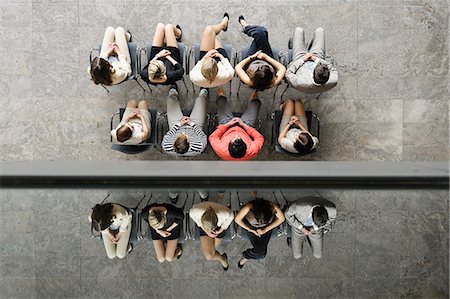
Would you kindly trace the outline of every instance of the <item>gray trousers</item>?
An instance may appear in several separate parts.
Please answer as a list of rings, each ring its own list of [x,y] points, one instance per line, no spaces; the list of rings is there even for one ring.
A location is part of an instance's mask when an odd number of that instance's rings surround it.
[[[311,41],[311,47],[309,51],[306,46],[305,41],[304,31],[301,27],[297,27],[294,32],[293,39],[293,56],[292,60],[294,61],[299,59],[307,53],[311,53],[322,59],[326,58],[325,57],[325,41],[324,30],[320,27],[315,30],[313,37]]]
[[[258,99],[253,100],[249,100],[247,106],[247,107],[243,113],[240,118],[244,123],[250,126],[254,127],[261,105],[261,101]],[[231,120],[234,117],[229,103],[226,97],[222,96],[217,98],[217,102],[218,124],[225,124]]]
[[[180,122],[183,115],[180,105],[179,98],[179,94],[173,89],[169,90],[169,95],[167,99],[167,114],[169,129],[173,127],[176,123]],[[207,92],[202,90],[196,100],[193,108],[190,115],[191,120],[200,127],[203,127],[205,121],[207,104]]]
[[[303,247],[305,242],[308,242],[312,249],[313,256],[317,258],[322,258],[323,240],[323,234],[322,230],[310,235],[306,235],[297,229],[292,228],[291,235],[291,243],[292,247],[293,255],[295,259],[299,259],[303,254]]]

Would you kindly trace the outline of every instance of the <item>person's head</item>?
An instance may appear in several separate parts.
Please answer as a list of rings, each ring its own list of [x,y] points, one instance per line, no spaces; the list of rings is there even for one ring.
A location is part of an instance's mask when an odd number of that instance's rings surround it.
[[[112,216],[113,205],[111,203],[108,203],[104,204],[99,204],[95,205],[94,209],[93,209],[91,217],[93,226],[95,230],[100,231],[102,231],[106,229],[111,225],[113,221]]]
[[[330,72],[328,68],[325,64],[318,64],[314,69],[313,75],[314,77],[314,82],[317,84],[323,84],[327,82],[329,78],[330,74]]]
[[[268,201],[261,198],[257,198],[257,199],[252,201],[252,205],[250,209],[250,211],[259,224],[269,224],[273,218],[274,214],[274,211],[272,203]]]
[[[261,91],[270,88],[272,84],[274,77],[273,69],[268,65],[261,65],[254,73],[252,79],[252,87],[258,91]]]
[[[156,230],[161,229],[163,228],[167,221],[165,213],[161,210],[152,210],[154,209],[150,210],[148,220],[151,227]]]
[[[151,62],[150,61],[148,68],[148,75],[150,80],[162,80],[164,77],[166,73],[166,68],[164,64],[161,60],[156,60]]]
[[[329,218],[327,210],[323,207],[322,206],[318,206],[313,208],[312,215],[313,221],[318,227],[322,226],[326,224]]]
[[[209,232],[214,230],[217,229],[217,225],[218,221],[217,215],[212,207],[209,207],[203,214],[201,217],[201,220],[202,226],[205,230]]]
[[[210,84],[216,77],[218,72],[218,67],[217,62],[215,59],[211,58],[210,59],[206,59],[206,61],[202,64],[201,69],[201,73],[205,79],[209,81]]]
[[[117,141],[119,142],[123,142],[131,138],[132,134],[132,130],[130,125],[127,123],[123,125],[116,131],[117,137]]]
[[[179,134],[176,139],[173,146],[176,153],[181,154],[183,154],[187,152],[189,148],[189,142],[188,137],[184,134]]]
[[[314,145],[314,142],[310,134],[309,134],[305,132],[301,132],[294,143],[294,147],[299,153],[304,154],[309,153],[312,149]]]
[[[95,57],[92,61],[90,67],[90,74],[93,81],[96,84],[111,85],[112,81],[111,75],[112,73],[112,65],[106,60],[100,57]]]
[[[228,149],[231,157],[238,159],[244,157],[246,153],[247,147],[247,146],[243,140],[241,138],[237,137],[236,136],[229,144]]]

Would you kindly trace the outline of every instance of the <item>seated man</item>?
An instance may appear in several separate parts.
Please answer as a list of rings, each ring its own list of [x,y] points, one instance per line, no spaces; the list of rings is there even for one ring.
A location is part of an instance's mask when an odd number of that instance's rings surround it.
[[[291,245],[294,258],[299,259],[303,254],[303,246],[306,241],[311,246],[313,255],[316,258],[321,258],[323,246],[323,234],[331,230],[331,222],[335,220],[337,214],[335,205],[331,202],[325,199],[316,197],[305,197],[293,202],[285,213],[286,221],[291,227],[291,240],[288,239],[288,244]]]
[[[151,115],[149,111],[148,112],[149,107],[146,101],[143,100],[138,103],[132,99],[128,101],[128,102],[121,121],[115,129],[110,132],[113,138],[113,142],[118,143],[125,145],[136,145],[145,141],[149,138],[151,129],[150,126]]]
[[[256,120],[261,105],[261,101],[257,97],[256,91],[252,94],[246,109],[240,118],[233,116],[230,106],[224,94],[223,90],[219,88],[217,92],[218,97],[217,101],[218,117],[218,127],[209,137],[209,142],[216,153],[222,160],[249,160],[256,156],[262,147],[264,142],[264,137],[253,127]]]
[[[165,135],[161,146],[166,153],[178,156],[192,156],[197,155],[203,152],[207,144],[207,135],[201,130],[205,119],[208,92],[205,88],[201,90],[198,97],[195,102],[193,109],[189,117],[183,115],[178,97],[178,91],[174,88],[169,89],[169,95],[167,101],[167,117],[170,130]]]
[[[297,27],[294,32],[294,35],[292,40],[293,48],[292,60],[288,66],[286,73],[286,79],[292,87],[302,92],[309,93],[320,93],[328,90],[336,86],[338,79],[338,74],[334,66],[325,60],[325,40],[323,28],[317,28],[314,33],[311,49],[309,54],[305,44],[304,31],[301,27]]]

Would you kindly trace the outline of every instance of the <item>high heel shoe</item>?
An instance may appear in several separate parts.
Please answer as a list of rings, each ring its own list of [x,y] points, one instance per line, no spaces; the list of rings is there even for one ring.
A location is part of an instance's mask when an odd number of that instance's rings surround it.
[[[242,257],[238,262],[238,268],[241,269],[244,267],[245,263],[243,264],[241,264]]]
[[[224,17],[228,18],[227,25],[223,30],[225,33],[227,31],[228,27],[228,22],[230,18],[229,19],[229,14],[228,13],[224,13],[223,18],[226,18]]]
[[[227,261],[227,266],[225,267],[222,265],[224,271],[227,271],[229,269],[229,265],[227,257],[227,254],[225,253],[222,255],[224,256],[226,261]]]
[[[242,28],[242,31],[244,31],[245,27],[244,26],[241,22],[243,19],[245,22],[245,18],[241,15],[238,17],[238,21]]]
[[[179,249],[179,253],[176,258],[179,259],[180,259],[183,253],[183,251],[182,247],[180,243],[178,243],[177,246]]]
[[[180,42],[182,38],[183,32],[180,26],[177,24],[175,27],[181,31],[179,32],[181,32],[179,37],[175,39],[179,42]]]

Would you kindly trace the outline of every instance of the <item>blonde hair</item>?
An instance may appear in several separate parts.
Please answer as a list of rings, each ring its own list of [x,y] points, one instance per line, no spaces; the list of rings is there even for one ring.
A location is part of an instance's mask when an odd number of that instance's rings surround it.
[[[201,72],[202,74],[209,82],[210,83],[216,78],[218,71],[218,67],[217,63],[215,59],[211,58],[203,63],[201,68]]]
[[[166,73],[166,68],[164,64],[161,60],[157,60],[149,63],[148,70],[148,75],[150,79],[162,79],[163,77]]]
[[[161,229],[163,228],[166,223],[166,216],[162,211],[158,211],[152,210],[149,213],[149,222],[150,226],[156,230]]]
[[[209,207],[203,214],[201,218],[201,222],[203,227],[206,231],[211,231],[217,228],[217,226],[218,220],[217,215],[212,207]]]

